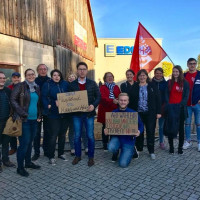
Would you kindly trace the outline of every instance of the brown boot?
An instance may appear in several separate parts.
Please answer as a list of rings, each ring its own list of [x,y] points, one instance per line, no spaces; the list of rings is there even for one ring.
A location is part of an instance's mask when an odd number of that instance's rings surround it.
[[[12,154],[16,153],[17,150],[16,149],[13,149],[9,150],[9,155],[14,155]]]
[[[89,158],[88,163],[89,168],[90,167],[94,165],[94,159],[93,158]]]
[[[74,165],[78,164],[78,163],[81,159],[81,157],[75,157],[73,161],[72,160],[72,165]]]

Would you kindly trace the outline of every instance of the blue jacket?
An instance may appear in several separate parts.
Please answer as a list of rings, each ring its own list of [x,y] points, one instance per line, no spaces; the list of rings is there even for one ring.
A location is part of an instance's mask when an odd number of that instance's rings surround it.
[[[197,71],[197,74],[195,78],[194,85],[192,90],[192,94],[191,101],[192,101],[191,103],[192,105],[196,105],[200,99],[200,71]],[[189,72],[185,73],[184,72],[184,77],[186,77],[186,74],[189,73]]]
[[[44,83],[44,84],[42,88],[42,102],[44,110],[45,115],[49,116],[47,117],[49,118],[53,118],[55,119],[63,117],[63,116],[67,114],[59,114],[58,107],[56,106],[57,94],[59,93],[63,93],[68,92],[68,86],[69,84],[65,81],[63,80],[58,83],[54,82],[52,79]],[[49,109],[48,110],[48,105],[51,105],[51,108]]]
[[[116,137],[120,137],[119,138],[121,145],[126,144],[132,145],[134,146],[136,138],[135,136],[123,135],[118,136]],[[138,129],[140,132],[140,134],[143,133],[144,129],[144,126],[139,115],[138,116]],[[129,108],[126,108],[126,110],[120,110],[119,108],[112,111],[113,112],[137,112]]]

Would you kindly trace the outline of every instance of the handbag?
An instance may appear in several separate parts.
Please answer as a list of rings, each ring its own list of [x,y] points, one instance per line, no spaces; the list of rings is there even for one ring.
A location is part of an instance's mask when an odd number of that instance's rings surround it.
[[[22,121],[19,119],[18,119],[14,121],[13,120],[12,116],[10,116],[7,121],[6,124],[5,128],[4,129],[3,134],[7,135],[11,137],[18,137],[22,135]]]

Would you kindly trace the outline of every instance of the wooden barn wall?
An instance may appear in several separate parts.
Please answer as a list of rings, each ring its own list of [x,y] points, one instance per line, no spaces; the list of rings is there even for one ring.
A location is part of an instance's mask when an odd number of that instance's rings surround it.
[[[59,70],[63,73],[65,79],[72,73],[76,73],[77,69],[76,68],[76,64],[81,61],[86,62],[88,66],[88,77],[92,79],[94,79],[94,71],[93,67],[94,63],[91,61],[87,59],[86,59],[79,55],[73,52],[68,49],[62,47],[58,45],[54,48],[55,62],[57,63],[55,64]]]
[[[59,44],[68,48],[85,58],[87,58],[88,62],[94,62],[95,52],[95,42],[88,10],[87,4],[87,0],[0,0],[0,33],[6,34],[12,36],[52,46]],[[84,50],[78,47],[74,44],[74,19],[78,21],[81,26],[87,30],[87,50]],[[66,61],[66,66],[68,62],[72,62],[70,61]]]

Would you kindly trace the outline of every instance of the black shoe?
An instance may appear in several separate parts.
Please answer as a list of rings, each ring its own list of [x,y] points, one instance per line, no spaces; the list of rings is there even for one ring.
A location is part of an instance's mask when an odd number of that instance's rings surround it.
[[[182,154],[181,155],[183,154],[183,149],[182,148],[178,148],[178,154]]]
[[[113,154],[112,158],[112,162],[116,162],[118,158],[118,153],[114,153],[116,154]]]
[[[103,145],[103,149],[104,151],[108,151],[107,144],[108,143],[104,143]]]
[[[3,171],[3,168],[0,164],[0,173],[4,172]]]
[[[20,169],[17,168],[17,173],[22,176],[27,177],[29,176],[29,174],[24,168]]]
[[[38,155],[34,154],[31,160],[34,161],[35,161],[41,156],[39,155]]]
[[[14,167],[15,169],[16,165],[10,161],[5,161],[7,162],[3,162],[3,165],[7,167]]]
[[[31,163],[27,165],[26,163],[25,168],[38,169],[42,168],[40,167],[42,166],[37,165],[32,162]]]
[[[170,154],[172,154],[173,156],[174,152],[174,148],[170,148],[169,153]]]
[[[139,158],[139,154],[136,147],[134,147],[134,153],[132,158],[134,159],[138,159]]]

